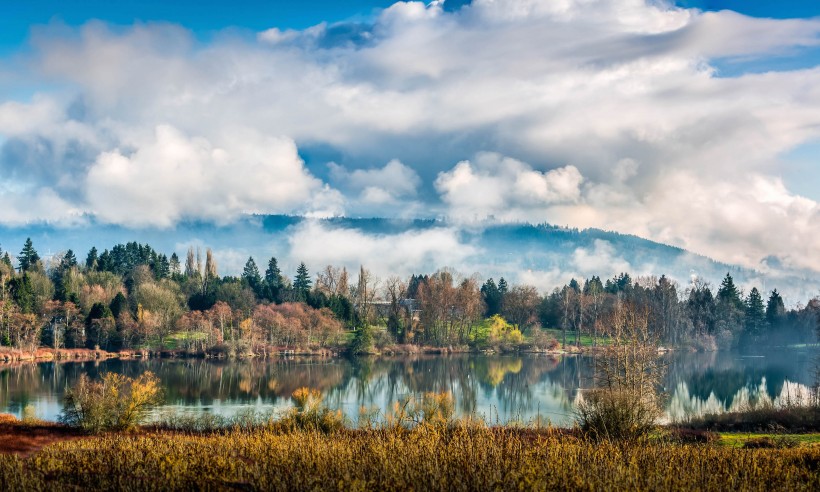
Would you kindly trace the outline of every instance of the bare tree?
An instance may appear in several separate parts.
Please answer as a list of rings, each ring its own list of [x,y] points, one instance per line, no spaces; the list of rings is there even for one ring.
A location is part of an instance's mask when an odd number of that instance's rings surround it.
[[[610,338],[610,344],[606,346],[602,355],[595,360],[595,388],[584,393],[584,401],[576,408],[580,427],[595,437],[602,438],[634,439],[645,437],[651,431],[662,412],[662,404],[659,392],[666,366],[658,352],[658,339],[650,329],[650,312],[648,306],[638,306],[630,302],[622,302],[617,304],[606,320],[607,334]]]

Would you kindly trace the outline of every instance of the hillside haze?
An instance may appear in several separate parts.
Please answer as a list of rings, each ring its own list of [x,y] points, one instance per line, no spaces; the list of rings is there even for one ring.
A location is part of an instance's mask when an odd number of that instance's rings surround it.
[[[668,275],[685,288],[696,276],[716,286],[728,271],[746,291],[755,286],[764,291],[776,288],[786,295],[788,304],[804,302],[816,293],[817,287],[808,275],[764,273],[716,261],[693,252],[630,235],[596,229],[576,229],[544,224],[459,224],[436,220],[409,220],[374,218],[333,218],[321,219],[282,215],[246,216],[228,225],[215,225],[202,222],[182,223],[173,229],[143,228],[137,229],[108,225],[62,228],[46,225],[0,228],[0,246],[13,256],[18,253],[28,236],[45,259],[71,248],[82,262],[89,248],[96,246],[101,252],[117,244],[133,241],[148,244],[169,255],[174,251],[183,259],[188,247],[213,249],[221,275],[238,275],[248,257],[253,256],[258,264],[265,264],[271,256],[276,256],[286,275],[291,277],[302,260],[315,273],[329,263],[356,271],[362,264],[380,277],[433,272],[446,266],[466,275],[477,273],[482,277],[504,277],[510,281],[534,285],[544,293],[575,278],[580,279],[596,275],[605,280],[625,271],[634,277]]]

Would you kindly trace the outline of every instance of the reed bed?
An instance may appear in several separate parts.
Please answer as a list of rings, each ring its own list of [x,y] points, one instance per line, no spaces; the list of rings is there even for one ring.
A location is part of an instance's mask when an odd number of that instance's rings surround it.
[[[452,426],[420,425],[411,429],[399,426],[365,430],[343,429],[329,433],[307,430],[288,431],[265,429],[223,431],[209,435],[173,432],[118,433],[53,444],[30,456],[0,455],[0,482],[5,490],[157,490],[527,490],[820,490],[820,447],[782,449],[742,449],[708,445],[688,445],[657,442],[634,445],[604,441],[594,442],[551,429],[492,428],[458,423]]]

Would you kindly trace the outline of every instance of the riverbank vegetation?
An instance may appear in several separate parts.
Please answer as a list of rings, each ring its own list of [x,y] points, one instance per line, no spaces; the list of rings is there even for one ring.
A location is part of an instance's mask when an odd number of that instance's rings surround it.
[[[571,432],[547,428],[495,428],[458,422],[452,426],[420,425],[410,429],[336,430],[328,433],[314,430],[234,429],[212,433],[146,430],[136,433],[117,433],[94,437],[68,437],[27,455],[0,454],[0,482],[10,490],[40,490],[81,488],[144,490],[222,489],[227,488],[306,490],[386,490],[411,488],[421,490],[516,490],[520,489],[563,490],[714,490],[816,490],[820,485],[820,447],[802,443],[792,447],[758,448],[709,443],[687,444],[659,438],[637,446],[610,441],[593,442]]]
[[[109,354],[128,356],[156,355],[263,356],[286,352],[315,353],[396,353],[430,350],[461,351],[578,350],[606,345],[619,307],[625,303],[646,314],[650,331],[660,345],[707,350],[759,343],[816,343],[820,298],[786,311],[782,297],[773,289],[766,302],[757,288],[742,293],[728,273],[717,289],[697,279],[684,288],[664,276],[634,278],[625,272],[607,281],[596,276],[572,281],[544,295],[532,287],[459,274],[448,269],[408,277],[379,279],[362,266],[354,277],[345,269],[329,265],[314,273],[302,262],[289,278],[273,256],[260,267],[249,257],[240,277],[220,276],[213,252],[190,249],[182,260],[174,252],[170,257],[140,243],[120,244],[100,252],[93,247],[81,261],[72,250],[42,259],[29,239],[15,258],[0,250],[0,359],[105,357]]]

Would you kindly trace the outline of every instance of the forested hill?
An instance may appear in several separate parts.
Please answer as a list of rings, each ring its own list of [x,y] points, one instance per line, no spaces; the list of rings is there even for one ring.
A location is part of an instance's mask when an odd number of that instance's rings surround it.
[[[0,247],[15,256],[29,236],[43,257],[70,249],[82,256],[94,245],[100,250],[131,241],[149,244],[158,251],[183,257],[189,246],[212,248],[222,275],[238,275],[249,255],[261,260],[274,255],[280,258],[284,273],[294,269],[303,260],[314,273],[328,264],[355,268],[361,263],[381,276],[431,272],[443,267],[451,267],[465,274],[480,273],[483,277],[500,276],[522,283],[531,283],[546,292],[574,277],[581,278],[596,275],[606,278],[627,271],[633,276],[666,274],[686,286],[695,275],[715,285],[729,271],[740,285],[749,288],[753,285],[764,291],[776,286],[794,302],[803,301],[816,294],[818,286],[810,275],[766,276],[755,271],[721,263],[682,249],[633,236],[595,229],[582,230],[543,224],[458,225],[436,220],[404,220],[373,218],[343,218],[311,219],[297,216],[267,215],[246,217],[227,225],[186,222],[172,229],[130,229],[117,226],[94,224],[68,228],[40,224],[21,227],[0,227]]]

